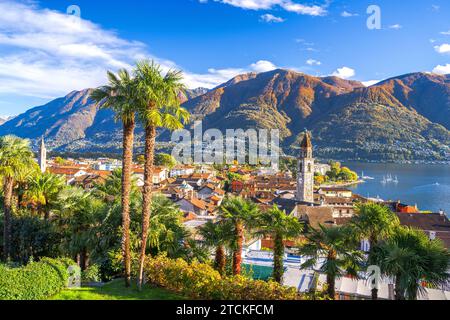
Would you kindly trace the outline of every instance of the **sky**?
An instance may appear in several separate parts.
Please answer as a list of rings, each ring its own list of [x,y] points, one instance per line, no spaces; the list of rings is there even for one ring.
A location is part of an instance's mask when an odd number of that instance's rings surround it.
[[[174,68],[184,71],[186,85],[191,88],[202,87],[212,88],[239,74],[252,71],[263,72],[279,68],[288,68],[316,76],[334,75],[363,82],[368,85],[387,78],[418,71],[450,74],[450,0],[243,0],[129,0],[125,1],[87,0],[0,0],[0,116],[16,115],[73,91],[106,84],[106,70],[116,71],[121,68],[131,68],[136,60],[147,58],[156,60],[166,70]],[[374,21],[377,17],[371,6],[376,4],[380,19]]]

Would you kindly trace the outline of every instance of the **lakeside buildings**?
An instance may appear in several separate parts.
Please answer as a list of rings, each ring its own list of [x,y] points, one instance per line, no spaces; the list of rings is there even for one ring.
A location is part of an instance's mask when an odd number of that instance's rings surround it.
[[[316,228],[320,225],[332,227],[348,223],[355,213],[355,204],[374,200],[360,196],[345,188],[339,187],[322,187],[314,185],[314,173],[329,170],[327,166],[315,163],[311,138],[309,134],[305,134],[298,160],[298,176],[295,180],[290,172],[281,172],[276,168],[253,168],[238,165],[230,166],[225,170],[219,171],[210,166],[177,165],[173,168],[156,167],[153,173],[154,193],[164,195],[177,204],[183,213],[184,224],[199,242],[203,240],[196,233],[197,229],[209,221],[219,220],[219,208],[227,193],[238,195],[251,200],[258,204],[262,210],[268,209],[275,204],[289,215],[296,217],[305,223],[308,228]],[[66,160],[64,164],[58,164],[51,160],[47,161],[45,144],[42,139],[39,162],[41,170],[65,176],[67,184],[81,187],[88,190],[99,184],[103,184],[114,169],[122,167],[120,161],[105,159]],[[450,223],[444,212],[425,214],[420,213],[417,207],[397,202],[376,200],[386,205],[397,214],[402,225],[418,228],[426,232],[431,240],[438,238],[450,249]],[[243,253],[246,263],[271,267],[272,261],[265,249],[272,247],[272,241],[268,239],[246,239]],[[311,287],[307,284],[317,274],[317,270],[301,271],[299,267],[301,257],[286,255],[287,272],[284,279],[285,284],[297,287],[300,291]],[[337,291],[342,299],[370,297],[370,292],[358,281],[343,277],[337,284]],[[143,183],[143,168],[135,164],[134,173],[140,187]],[[448,297],[448,287],[446,290],[428,291],[429,297]],[[380,294],[381,298],[389,299],[389,280],[383,286]],[[227,181],[227,172],[237,173],[242,179]],[[361,250],[366,252],[370,249],[366,240],[361,242]],[[286,246],[288,254],[295,243],[287,241]],[[257,260],[253,258],[262,255]]]

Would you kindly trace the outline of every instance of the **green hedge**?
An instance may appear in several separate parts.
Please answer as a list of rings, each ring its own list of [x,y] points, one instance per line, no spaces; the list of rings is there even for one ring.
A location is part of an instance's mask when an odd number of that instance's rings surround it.
[[[45,258],[37,262],[31,262],[26,266],[18,268],[9,268],[0,264],[0,300],[39,300],[47,298],[58,293],[67,286],[69,275],[67,271],[68,267],[74,264],[70,259],[53,259]]]
[[[223,277],[209,265],[196,262],[190,264],[182,259],[173,260],[163,255],[146,259],[145,271],[148,283],[158,286],[194,299],[221,300],[298,300],[307,298],[299,295],[295,288],[289,288],[272,281],[253,280],[242,276]]]

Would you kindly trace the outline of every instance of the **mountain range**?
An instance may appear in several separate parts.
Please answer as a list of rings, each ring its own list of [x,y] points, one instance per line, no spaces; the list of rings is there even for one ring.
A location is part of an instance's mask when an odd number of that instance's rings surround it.
[[[346,80],[335,77],[316,77],[290,70],[278,69],[270,72],[242,74],[211,90],[201,88],[187,91],[180,98],[184,107],[190,111],[194,119],[203,119],[203,129],[216,128],[221,130],[243,128],[280,128],[283,150],[289,154],[295,154],[305,127],[312,132],[316,154],[322,158],[380,160],[450,160],[450,75],[439,75],[428,73],[413,73],[385,80],[370,87],[365,87],[361,82]],[[90,89],[75,91],[65,97],[54,100],[43,106],[33,108],[0,126],[0,135],[13,134],[36,141],[43,135],[52,150],[75,152],[118,152],[121,144],[120,124],[115,122],[113,113],[109,110],[101,109],[89,99]],[[137,148],[142,147],[142,130],[138,127],[136,140]],[[159,142],[167,141],[168,134],[160,132]]]

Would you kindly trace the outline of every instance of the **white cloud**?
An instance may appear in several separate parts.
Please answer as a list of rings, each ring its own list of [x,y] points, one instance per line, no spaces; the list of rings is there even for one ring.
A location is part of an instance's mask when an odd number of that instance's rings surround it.
[[[342,17],[347,17],[345,18],[350,17],[358,16],[359,15],[355,13],[351,13],[347,11],[343,11],[341,14]]]
[[[367,81],[364,81],[362,82],[364,86],[369,87],[376,84],[380,82],[382,80],[371,80]]]
[[[115,33],[108,31],[89,21],[75,18],[55,11],[3,0],[0,4],[0,44],[2,51],[0,58],[0,94],[12,94],[50,99],[64,95],[72,91],[99,86],[106,82],[106,70],[116,70],[120,68],[131,68],[135,61],[144,58],[155,59],[165,71],[171,68],[183,69],[174,62],[152,55],[143,43],[125,40]],[[186,85],[191,88],[202,87],[212,88],[239,74],[251,71],[260,72],[272,70],[277,68],[271,61],[261,60],[243,68],[211,69],[203,73],[194,73],[184,70],[185,80]]]
[[[450,35],[450,30],[448,31],[440,32],[440,34],[445,35]]]
[[[434,73],[441,74],[450,74],[450,64],[445,64],[447,65],[440,65],[436,66],[433,70]]]
[[[399,24],[393,24],[395,25],[390,25],[389,28],[391,29],[398,30],[403,28],[403,26]]]
[[[271,14],[265,14],[261,16],[261,20],[268,23],[281,23],[285,21],[283,18],[275,16]]]
[[[334,72],[333,71],[332,75],[343,79],[348,79],[354,76],[355,76],[356,73],[354,69],[347,67],[343,66],[345,67],[339,68]]]
[[[437,52],[442,54],[446,54],[450,53],[450,44],[443,44],[439,46],[435,46],[434,48],[436,51]]]
[[[293,2],[292,0],[214,0],[215,2],[219,2],[237,7],[244,9],[253,10],[268,10],[278,6],[287,11],[305,15],[318,16],[324,16],[327,12],[325,8],[321,6],[315,5],[305,5]]]
[[[271,71],[277,68],[272,62],[265,60],[261,60],[255,63],[250,66],[251,70],[257,72],[264,72]]]
[[[317,65],[315,66],[320,66],[322,63],[320,61],[313,59],[309,59],[305,62],[309,65],[312,66]]]

